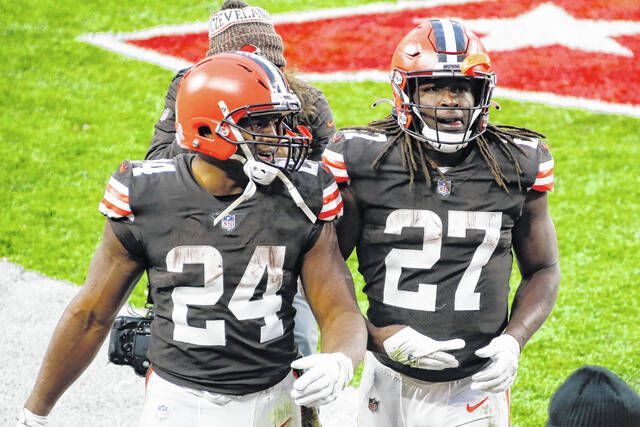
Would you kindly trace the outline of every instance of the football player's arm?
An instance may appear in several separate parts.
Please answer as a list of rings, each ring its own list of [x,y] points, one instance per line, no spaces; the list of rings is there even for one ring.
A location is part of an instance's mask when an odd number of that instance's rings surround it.
[[[491,363],[472,376],[471,389],[495,393],[502,393],[510,387],[516,377],[521,349],[547,318],[554,306],[557,295],[560,276],[556,233],[548,209],[547,196],[545,192],[530,191],[527,195],[522,215],[513,231],[512,243],[521,274],[522,280],[516,292],[508,325],[503,334],[496,337],[474,353],[479,357],[491,359]]]
[[[371,351],[380,353],[384,353],[385,351],[383,343],[387,339],[406,327],[406,325],[396,324],[380,327],[374,326],[367,318],[365,320],[368,336],[367,348]]]
[[[516,292],[511,310],[511,315],[505,333],[514,336],[522,348],[548,317],[556,301],[560,279],[560,271],[558,257],[558,246],[555,228],[549,213],[546,192],[529,191],[525,204],[523,214],[513,230],[513,246],[522,279]]]
[[[124,303],[144,269],[144,264],[138,259],[128,253],[114,234],[108,220],[104,230],[103,239],[92,258],[84,285],[65,310],[54,332],[44,357],[34,388],[25,404],[25,408],[37,415],[48,415],[58,399],[71,384],[76,380],[92,361],[109,331],[120,308]]]
[[[300,369],[306,371],[294,382],[291,394],[297,405],[319,406],[333,401],[353,377],[354,368],[363,359],[366,343],[366,331],[364,320],[356,303],[352,277],[340,253],[333,223],[326,223],[313,247],[305,255],[302,267],[302,280],[307,299],[320,326],[322,338],[322,352],[296,360],[290,365],[295,369]]]
[[[341,196],[344,204],[343,211],[343,216],[337,220],[336,229],[340,250],[343,258],[347,260],[352,252],[360,237],[362,229],[362,221],[361,214],[351,187],[341,187]],[[377,327],[365,318],[365,323],[368,335],[367,346],[369,350],[377,352],[385,352],[383,342],[388,338],[406,327],[405,325],[391,325],[383,327]]]
[[[311,144],[311,151],[308,157],[311,160],[321,161],[322,154],[326,146],[332,138],[336,131],[334,123],[333,114],[330,106],[326,98],[322,92],[317,89],[314,105],[316,113],[310,123],[311,132],[313,138]]]
[[[350,358],[355,366],[361,361],[364,355],[366,342],[366,330],[363,317],[356,303],[354,285],[350,271],[340,254],[333,223],[325,223],[320,235],[314,246],[306,253],[302,268],[302,280],[306,296],[321,329],[322,341],[322,352],[341,352]]]
[[[187,70],[180,70],[172,80],[167,91],[165,98],[165,107],[154,127],[154,131],[150,145],[145,156],[145,160],[166,159],[175,157],[180,152],[179,147],[175,142],[175,105],[178,86]]]
[[[353,190],[349,187],[344,187],[340,189],[342,199],[344,204],[342,217],[337,220],[336,229],[340,251],[344,259],[347,260],[355,247],[360,237],[362,228],[362,219]]]

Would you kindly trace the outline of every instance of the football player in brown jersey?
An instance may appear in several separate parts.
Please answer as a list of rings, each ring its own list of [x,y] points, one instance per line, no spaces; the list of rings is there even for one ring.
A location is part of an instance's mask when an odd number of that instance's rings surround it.
[[[209,19],[209,48],[206,55],[245,49],[255,49],[263,56],[283,70],[292,89],[301,101],[300,123],[308,127],[313,137],[309,149],[308,159],[319,161],[322,151],[335,132],[333,113],[325,96],[320,90],[298,78],[286,69],[286,60],[284,56],[284,44],[281,37],[276,31],[270,15],[262,8],[249,5],[241,0],[225,0],[218,10],[212,13]],[[166,93],[164,109],[154,127],[154,132],[145,159],[150,160],[171,158],[178,154],[187,152],[175,142],[175,102],[178,85],[188,68],[179,71],[173,78]],[[302,291],[293,299],[296,310],[294,336],[300,352],[306,356],[315,352],[318,344],[317,324]]]
[[[304,162],[309,143],[308,132],[292,125],[301,105],[278,68],[258,55],[240,52],[210,56],[193,67],[181,81],[176,102],[178,143],[195,153],[157,161],[125,161],[111,177],[99,208],[107,218],[103,238],[91,262],[85,284],[67,308],[54,333],[35,384],[17,423],[21,426],[43,425],[57,400],[91,362],[138,277],[146,270],[155,306],[148,355],[151,367],[147,375],[146,396],[139,426],[190,426],[213,425],[246,426],[301,425],[300,405],[318,406],[334,400],[350,379],[365,350],[366,328],[354,297],[351,275],[341,256],[332,220],[342,213],[342,200],[333,176],[316,162]],[[299,359],[293,337],[293,302],[299,275],[322,332],[322,352]],[[291,368],[305,372],[296,379]]]
[[[345,258],[355,246],[368,300],[369,349],[361,382],[359,424],[369,426],[509,426],[509,389],[516,375],[520,351],[547,318],[555,302],[560,278],[556,232],[548,211],[547,192],[553,188],[553,161],[541,134],[521,128],[491,125],[488,121],[495,78],[489,56],[477,36],[452,19],[432,19],[412,30],[399,42],[392,59],[391,84],[394,97],[392,115],[363,127],[342,130],[326,148],[322,158],[341,186],[346,211],[337,233]],[[522,278],[510,310],[508,306],[513,250]]]

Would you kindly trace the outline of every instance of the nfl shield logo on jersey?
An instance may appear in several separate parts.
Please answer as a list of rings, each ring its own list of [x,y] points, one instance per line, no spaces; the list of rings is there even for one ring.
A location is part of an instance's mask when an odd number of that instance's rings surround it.
[[[229,231],[233,231],[236,227],[236,215],[234,214],[229,214],[224,216],[221,222],[221,226],[224,230]]]
[[[447,180],[444,180],[440,178],[437,182],[437,191],[441,196],[446,197],[450,195],[451,191],[451,181]]]

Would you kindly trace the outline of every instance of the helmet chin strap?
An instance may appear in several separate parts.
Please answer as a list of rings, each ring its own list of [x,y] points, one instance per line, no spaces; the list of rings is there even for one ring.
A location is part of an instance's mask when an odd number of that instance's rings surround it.
[[[421,133],[425,138],[426,140],[435,150],[446,153],[453,153],[462,149],[468,145],[468,142],[463,142],[466,138],[468,131],[463,134],[450,133],[434,130],[424,123]],[[440,143],[435,141],[443,141]]]
[[[455,133],[439,131],[428,126],[420,114],[417,108],[413,107],[415,115],[419,119],[422,124],[422,129],[420,133],[425,139],[435,150],[446,153],[454,153],[466,147],[469,142],[469,137],[472,131],[473,124],[480,114],[480,110],[475,110],[469,120],[470,125],[469,125],[464,133]]]
[[[244,142],[244,138],[236,127],[230,126],[231,131],[239,145],[245,157],[234,154],[229,159],[238,161],[243,164],[243,170],[249,181],[242,194],[222,212],[214,219],[214,227],[227,215],[242,203],[255,195],[257,188],[256,183],[262,185],[270,185],[277,176],[282,181],[294,201],[312,223],[316,223],[317,217],[308,206],[296,188],[286,175],[278,168],[256,160],[251,151]],[[227,121],[234,123],[232,118],[228,117],[228,109],[224,101],[220,101],[219,105],[224,117],[227,117]]]
[[[259,161],[255,160],[252,154],[245,144],[242,144],[241,146],[246,157],[243,167],[243,170],[246,176],[252,181],[262,185],[270,185],[278,175],[279,169],[275,167]]]

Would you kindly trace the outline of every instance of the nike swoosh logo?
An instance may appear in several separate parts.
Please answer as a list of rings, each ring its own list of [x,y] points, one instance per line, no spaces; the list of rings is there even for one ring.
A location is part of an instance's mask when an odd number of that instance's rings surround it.
[[[485,397],[485,398],[476,404],[474,405],[469,405],[467,402],[466,409],[469,414],[470,413],[474,412],[479,407],[489,398],[487,397]]]

